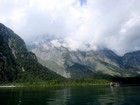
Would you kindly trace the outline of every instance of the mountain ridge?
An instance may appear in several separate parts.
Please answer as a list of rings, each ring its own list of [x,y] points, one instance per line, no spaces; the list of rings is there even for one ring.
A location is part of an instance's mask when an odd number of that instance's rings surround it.
[[[37,42],[33,45],[32,46],[30,50],[36,54],[38,59],[41,64],[45,66],[63,76],[67,78],[73,78],[77,77],[78,78],[89,77],[87,76],[96,77],[116,77],[114,76],[123,77],[135,76],[139,75],[140,68],[139,66],[140,64],[138,63],[139,64],[134,67],[134,65],[133,64],[131,68],[126,67],[129,65],[127,63],[125,64],[126,61],[124,60],[128,57],[125,57],[127,53],[122,56],[120,56],[114,53],[112,50],[105,48],[94,50],[83,51],[77,50],[70,50],[69,48],[62,46],[61,47],[61,42],[58,47],[57,45],[53,43],[52,44],[53,40],[46,40],[48,41]],[[82,77],[78,77],[77,74],[83,73],[82,70],[78,70],[81,69],[80,66],[84,68],[85,69],[84,74],[86,74]],[[62,72],[66,72],[69,73],[69,76],[67,77],[67,75],[63,75]],[[140,58],[139,56],[137,56],[137,61],[135,62],[139,62]],[[138,50],[138,54],[136,55],[139,55],[140,54]],[[132,53],[128,53],[129,55],[134,52],[130,52]],[[58,39],[54,39],[55,41]],[[133,59],[133,58],[134,57],[130,58]],[[61,67],[60,68],[60,69],[57,68]]]
[[[38,81],[42,80],[57,79],[64,78],[51,71],[45,67],[38,63],[38,61],[36,55],[33,53],[28,51],[27,49],[24,41],[10,29],[6,27],[6,26],[1,23],[0,24],[0,82],[5,82],[22,81]]]
[[[101,48],[94,50],[85,50],[87,51],[81,50],[73,50],[65,46],[65,44],[63,41],[59,41],[56,39],[51,39],[46,41],[36,42],[33,44],[28,46],[28,50],[25,43],[17,34],[16,34],[10,29],[0,23],[0,78],[0,82],[10,81],[8,82],[16,81],[38,81],[42,80],[59,79],[65,79],[62,77],[74,79],[87,78],[102,78],[123,77],[132,77],[139,76],[140,72],[140,51],[129,52],[121,56],[118,55],[111,50],[106,48]]]

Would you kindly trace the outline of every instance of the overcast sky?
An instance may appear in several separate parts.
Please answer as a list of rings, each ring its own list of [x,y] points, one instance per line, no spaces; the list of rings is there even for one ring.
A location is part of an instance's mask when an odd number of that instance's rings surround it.
[[[137,50],[140,50],[140,0],[0,0],[0,22],[3,23],[10,28],[27,42],[31,39],[37,36],[45,35],[49,35],[58,38],[62,38],[68,43],[70,48],[77,49],[86,49],[86,45],[90,45],[90,49],[95,49],[99,46],[103,46],[109,48],[113,50],[119,54],[123,54],[126,52]]]

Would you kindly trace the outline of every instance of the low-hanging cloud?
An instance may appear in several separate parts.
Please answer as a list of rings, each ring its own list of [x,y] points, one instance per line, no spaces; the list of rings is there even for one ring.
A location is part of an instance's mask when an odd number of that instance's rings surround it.
[[[32,40],[32,38],[37,37],[44,35],[55,38],[63,38],[64,42],[66,42],[65,46],[66,45],[72,49],[77,49],[86,50],[88,45],[88,49],[95,49],[99,46],[102,47],[106,47],[113,50],[119,54],[123,54],[129,51],[140,50],[140,3],[138,3],[138,0],[9,0],[0,0],[0,21],[6,25],[11,28],[27,42]]]

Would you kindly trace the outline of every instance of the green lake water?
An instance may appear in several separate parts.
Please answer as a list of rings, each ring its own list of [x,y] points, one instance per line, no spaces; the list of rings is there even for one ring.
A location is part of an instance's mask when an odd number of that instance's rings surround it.
[[[114,88],[107,86],[83,86],[79,87],[58,87],[40,88],[0,88],[0,105],[140,105],[140,86],[136,86],[118,87],[112,87]]]

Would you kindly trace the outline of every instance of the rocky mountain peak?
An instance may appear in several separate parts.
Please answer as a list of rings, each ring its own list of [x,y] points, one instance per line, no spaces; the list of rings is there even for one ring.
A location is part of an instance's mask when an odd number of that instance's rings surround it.
[[[57,73],[67,78],[70,78],[68,77],[67,77],[66,73],[69,73],[71,79],[72,78],[76,78],[91,77],[110,76],[133,76],[136,74],[131,73],[131,69],[127,70],[126,69],[128,68],[125,68],[123,63],[124,61],[123,57],[119,56],[112,51],[112,50],[105,48],[101,48],[94,50],[83,51],[77,50],[71,50],[68,48],[64,46],[59,46],[64,44],[60,40],[58,46],[54,46],[54,43],[51,42],[55,40],[54,38],[53,40],[49,40],[42,42],[37,42],[40,44],[35,43],[38,45],[34,45],[34,48],[30,49],[30,50],[36,54],[38,59],[41,64],[47,67]],[[138,65],[137,67],[139,68]]]

